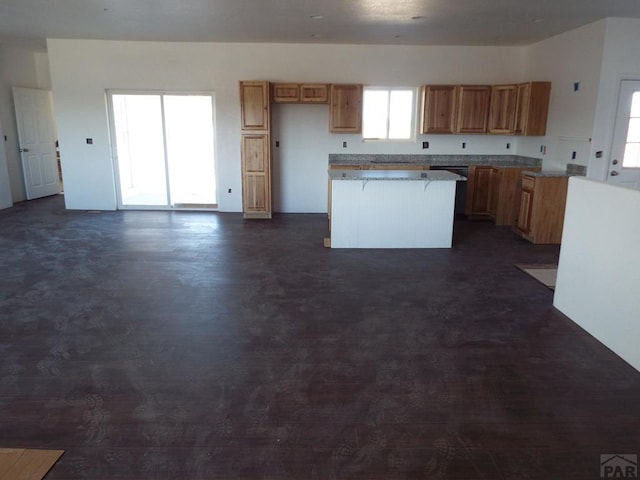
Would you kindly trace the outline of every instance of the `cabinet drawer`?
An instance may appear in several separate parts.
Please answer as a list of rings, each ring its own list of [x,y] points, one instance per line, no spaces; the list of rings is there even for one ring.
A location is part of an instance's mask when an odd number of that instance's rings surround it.
[[[532,177],[524,175],[523,177],[522,175],[522,189],[533,190],[535,185],[535,179]]]

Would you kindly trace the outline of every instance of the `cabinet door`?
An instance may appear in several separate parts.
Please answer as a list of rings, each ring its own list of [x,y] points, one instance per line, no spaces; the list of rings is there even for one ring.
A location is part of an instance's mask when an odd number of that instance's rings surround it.
[[[241,130],[269,131],[269,82],[259,81],[254,82],[250,81],[241,81],[240,86],[241,120]]]
[[[500,195],[500,190],[501,170],[497,168],[493,167],[490,171],[489,178],[489,182],[487,207],[487,211],[490,216],[495,219],[498,208],[498,204]]]
[[[456,120],[456,113],[457,87],[452,85],[427,85],[422,87],[422,110],[421,133],[451,134],[455,132]]]
[[[475,166],[470,166],[467,185],[467,196],[465,210],[465,215],[489,215],[489,205],[492,171],[493,167]]]
[[[488,129],[489,133],[498,134],[513,134],[516,113],[517,95],[517,85],[496,85],[492,86],[489,116],[489,125]]]
[[[525,235],[529,235],[531,231],[531,226],[533,203],[533,190],[523,188],[521,192],[520,203],[516,225],[516,229]]]
[[[516,116],[514,128],[515,135],[538,136],[545,136],[547,120],[551,87],[551,82],[529,82],[517,85],[517,97]]]
[[[272,99],[273,103],[297,103],[300,99],[300,84],[281,83],[277,83],[272,85]]]
[[[319,103],[324,104],[328,103],[329,93],[329,89],[327,84],[302,84],[300,87],[300,101],[303,103]]]
[[[472,86],[464,85],[459,87],[457,118],[457,127],[456,131],[459,133],[486,133],[489,108],[489,103],[491,92],[491,86]]]
[[[362,128],[362,85],[351,84],[347,85],[331,85],[330,116],[330,132],[360,133]]]
[[[517,85],[517,101],[516,114],[514,126],[514,133],[517,135],[524,135],[526,131],[527,127],[528,110],[531,87],[531,83],[525,83]]]
[[[270,168],[270,162],[269,135],[265,134],[244,134],[242,137],[242,163],[243,185],[243,210],[246,216],[251,216],[270,217],[271,213]]]

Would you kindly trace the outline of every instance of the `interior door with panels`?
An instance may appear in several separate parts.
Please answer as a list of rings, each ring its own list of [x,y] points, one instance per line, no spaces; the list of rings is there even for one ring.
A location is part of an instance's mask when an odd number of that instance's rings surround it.
[[[27,199],[34,199],[60,193],[60,186],[56,153],[56,134],[51,95],[50,91],[44,90],[13,87],[13,93],[17,126]]]

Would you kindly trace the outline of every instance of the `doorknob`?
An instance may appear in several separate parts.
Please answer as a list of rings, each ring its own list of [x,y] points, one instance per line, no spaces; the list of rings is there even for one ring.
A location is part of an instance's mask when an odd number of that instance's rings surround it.
[[[27,148],[20,148],[19,151],[21,153],[25,152],[29,152],[29,149]]]
[[[619,175],[619,172],[615,171],[611,171],[610,175],[612,176],[616,176]]]
[[[615,158],[612,162],[613,165],[617,165],[618,164],[618,160],[616,159]]]

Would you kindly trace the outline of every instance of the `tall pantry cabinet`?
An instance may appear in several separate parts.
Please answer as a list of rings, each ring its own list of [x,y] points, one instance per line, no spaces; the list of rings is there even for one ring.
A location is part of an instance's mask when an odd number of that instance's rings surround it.
[[[241,147],[243,218],[271,218],[272,214],[271,195],[270,103],[269,99],[270,89],[269,81],[240,81],[241,123]]]

